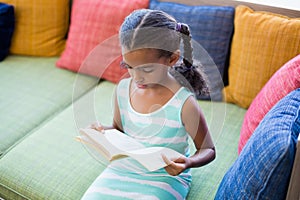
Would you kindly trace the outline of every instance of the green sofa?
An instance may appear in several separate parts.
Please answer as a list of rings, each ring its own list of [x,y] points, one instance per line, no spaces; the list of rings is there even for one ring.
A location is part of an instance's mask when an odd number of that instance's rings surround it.
[[[97,119],[104,124],[110,124],[112,119],[112,95],[116,85],[108,81],[98,79],[94,77],[76,73],[55,67],[58,57],[37,57],[10,55],[0,64],[1,99],[0,104],[1,111],[0,116],[1,121],[0,128],[0,199],[79,199],[105,167],[105,166],[93,153],[80,143],[75,140],[79,128],[86,126]],[[240,131],[246,110],[234,104],[224,102],[198,101],[205,115],[216,146],[216,159],[204,167],[192,169],[193,178],[192,187],[187,199],[213,199],[223,176],[238,156],[237,150]]]
[[[1,79],[5,85],[1,91],[2,98],[1,107],[6,112],[1,112],[2,123],[1,128],[0,189],[0,196],[6,199],[79,199],[105,166],[80,143],[75,140],[75,136],[78,135],[78,128],[85,126],[97,119],[105,124],[110,124],[112,117],[111,106],[111,97],[116,85],[107,81],[99,81],[92,77],[81,75],[54,67],[57,58],[36,58],[11,55],[0,64]],[[241,124],[246,110],[235,105],[222,102],[215,102],[199,101],[209,124],[216,144],[217,154],[216,160],[207,166],[193,170],[194,179],[192,189],[189,195],[189,199],[209,199],[213,197],[225,172],[237,157],[237,146]],[[91,111],[94,105],[96,114]]]

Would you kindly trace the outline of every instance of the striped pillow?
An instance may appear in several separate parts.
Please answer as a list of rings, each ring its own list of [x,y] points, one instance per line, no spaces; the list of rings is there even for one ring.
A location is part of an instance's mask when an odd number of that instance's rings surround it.
[[[235,26],[230,57],[229,74],[229,85],[223,89],[225,101],[233,103],[245,108],[248,108],[254,98],[274,73],[285,63],[300,53],[300,18],[289,18],[285,16],[275,14],[266,12],[254,11],[245,6],[236,6],[235,20],[234,22]]]
[[[241,130],[240,137],[238,145],[238,152],[240,153],[244,146],[247,142],[258,125],[266,114],[276,103],[290,92],[295,89],[300,87],[300,54],[288,62],[275,73],[259,93],[255,98],[251,104],[245,115]]]
[[[21,0],[3,0],[2,2],[10,4],[14,6],[15,10],[16,23],[11,45],[10,51],[12,54],[16,54],[34,56],[59,56],[65,47],[65,38],[68,30],[69,22],[69,0]]]
[[[114,82],[118,82],[121,77],[128,71],[120,68],[119,64],[121,60],[121,47],[119,46],[118,35],[119,28],[127,15],[129,15],[134,9],[147,8],[149,4],[148,0],[116,0],[112,1],[96,0],[74,0],[72,6],[71,24],[66,46],[66,48],[56,64],[58,67],[102,78]]]

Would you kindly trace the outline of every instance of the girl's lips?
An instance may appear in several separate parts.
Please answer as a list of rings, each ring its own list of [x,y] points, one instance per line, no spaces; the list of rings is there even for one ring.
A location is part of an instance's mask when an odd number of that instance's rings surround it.
[[[139,89],[144,89],[148,86],[147,85],[143,84],[136,84]]]

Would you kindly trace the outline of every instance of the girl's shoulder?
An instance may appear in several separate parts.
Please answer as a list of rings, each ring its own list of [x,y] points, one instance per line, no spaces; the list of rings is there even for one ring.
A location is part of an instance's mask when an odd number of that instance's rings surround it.
[[[195,119],[199,118],[203,118],[204,116],[203,112],[197,100],[194,96],[190,96],[185,102],[182,108],[182,119],[185,123],[186,122],[195,118]]]
[[[194,97],[194,94],[188,89],[182,86],[181,86],[175,94],[177,97],[178,98],[182,99],[182,100],[186,101],[191,98]]]

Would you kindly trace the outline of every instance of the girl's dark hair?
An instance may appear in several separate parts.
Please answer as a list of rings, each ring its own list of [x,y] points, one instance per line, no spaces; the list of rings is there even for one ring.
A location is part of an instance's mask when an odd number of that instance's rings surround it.
[[[183,45],[183,57],[179,60],[182,62],[177,64],[169,71],[180,83],[193,91],[197,96],[202,95],[208,95],[209,92],[207,82],[205,76],[200,68],[202,66],[196,66],[193,61],[193,50],[191,42],[191,33],[188,25],[177,22],[173,17],[162,11],[146,9],[140,9],[142,10],[137,10],[130,14],[124,21],[121,27],[119,37],[124,52],[144,48],[157,49],[160,56],[169,57],[177,50],[180,48],[181,41]]]

